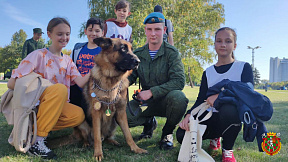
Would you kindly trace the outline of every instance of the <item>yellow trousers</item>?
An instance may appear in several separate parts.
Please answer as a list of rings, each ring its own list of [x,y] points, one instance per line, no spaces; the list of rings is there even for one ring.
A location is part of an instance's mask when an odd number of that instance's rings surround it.
[[[58,83],[58,84],[53,85],[46,88],[39,99],[40,103],[38,107],[37,120],[37,135],[39,136],[46,137],[50,131],[60,130],[61,129],[69,127],[74,127],[80,124],[84,121],[85,117],[83,110],[79,107],[75,105],[71,104],[67,102],[68,98],[67,86]]]

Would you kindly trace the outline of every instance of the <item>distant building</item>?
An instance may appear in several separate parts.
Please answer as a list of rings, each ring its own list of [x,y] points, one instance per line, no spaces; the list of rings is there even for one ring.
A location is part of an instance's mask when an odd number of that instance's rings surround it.
[[[270,67],[269,82],[277,82],[288,81],[288,59],[285,58],[281,59],[277,58],[279,57],[274,58],[270,57]]]

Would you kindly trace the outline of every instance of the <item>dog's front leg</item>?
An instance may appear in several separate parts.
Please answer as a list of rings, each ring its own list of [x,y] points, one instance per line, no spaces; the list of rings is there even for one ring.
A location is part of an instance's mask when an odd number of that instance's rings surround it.
[[[131,134],[128,124],[127,117],[125,109],[122,109],[117,112],[117,116],[116,119],[125,137],[127,144],[130,146],[131,150],[132,151],[136,153],[142,154],[143,153],[148,153],[147,150],[142,149],[137,146],[134,141]]]
[[[104,156],[103,155],[102,149],[101,132],[101,120],[102,116],[100,116],[104,113],[100,110],[97,110],[93,109],[92,112],[92,118],[93,124],[92,122],[93,127],[94,141],[94,157],[95,157],[97,161],[101,161],[102,160]]]

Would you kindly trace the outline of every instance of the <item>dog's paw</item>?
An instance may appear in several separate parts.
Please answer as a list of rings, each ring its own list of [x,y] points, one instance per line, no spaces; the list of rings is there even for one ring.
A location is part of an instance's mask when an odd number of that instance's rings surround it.
[[[134,149],[131,149],[132,151],[138,154],[146,154],[149,152],[146,150],[142,149],[138,147]]]
[[[103,157],[104,158],[102,150],[101,152],[94,152],[94,156],[97,162],[98,161],[102,161]]]

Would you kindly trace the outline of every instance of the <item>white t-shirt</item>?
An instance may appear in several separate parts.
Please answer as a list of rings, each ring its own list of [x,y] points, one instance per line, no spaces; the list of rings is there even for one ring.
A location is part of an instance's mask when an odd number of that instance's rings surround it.
[[[241,81],[241,76],[244,66],[246,62],[238,61],[235,60],[231,67],[227,72],[220,74],[215,70],[214,65],[211,66],[206,69],[206,75],[208,88],[209,88],[216,84],[224,79],[228,79],[232,81]]]
[[[121,27],[117,26],[114,22],[107,21],[109,22],[106,22],[107,26],[107,32],[105,36],[105,37],[110,38],[118,38],[123,39],[127,41],[131,41],[130,40],[132,33],[132,27],[127,24],[125,27]]]

